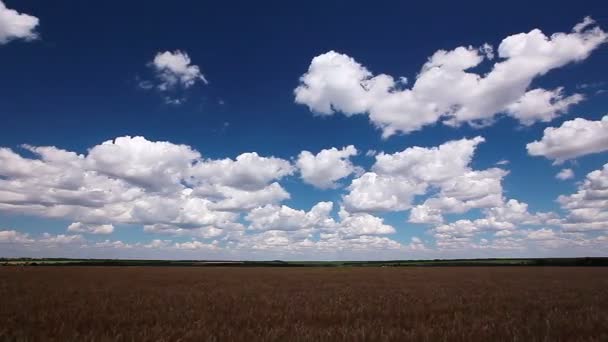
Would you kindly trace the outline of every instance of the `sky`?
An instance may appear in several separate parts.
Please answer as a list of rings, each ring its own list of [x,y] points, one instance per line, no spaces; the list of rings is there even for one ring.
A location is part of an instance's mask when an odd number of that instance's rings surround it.
[[[0,0],[0,257],[341,260],[513,257],[607,256],[608,243],[608,6],[601,2],[513,1],[499,5],[483,2],[410,3],[395,1],[336,1],[332,2],[236,1],[211,2],[178,0],[169,3],[136,1]]]

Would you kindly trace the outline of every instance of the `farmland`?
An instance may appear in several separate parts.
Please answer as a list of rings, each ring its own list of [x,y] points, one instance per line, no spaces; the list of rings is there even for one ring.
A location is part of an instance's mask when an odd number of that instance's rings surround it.
[[[349,341],[394,340],[489,340],[556,341],[563,340],[608,341],[608,268],[592,267],[306,267],[285,268],[255,267],[69,267],[47,266],[43,267],[0,267],[0,340],[102,341],[107,340],[201,340],[205,341],[258,340],[271,341],[338,340]]]

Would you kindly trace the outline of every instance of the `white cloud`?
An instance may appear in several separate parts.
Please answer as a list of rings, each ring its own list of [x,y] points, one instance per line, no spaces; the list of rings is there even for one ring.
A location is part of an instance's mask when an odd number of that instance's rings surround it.
[[[576,94],[569,96],[564,96],[562,87],[553,90],[535,89],[527,92],[517,101],[507,106],[507,112],[524,125],[528,126],[533,124],[538,121],[543,122],[549,122],[561,114],[566,113],[571,105],[577,104],[584,99],[582,95]]]
[[[204,186],[204,184],[221,184],[243,190],[258,190],[263,188],[272,181],[292,174],[295,170],[289,161],[273,157],[265,157],[259,156],[256,152],[239,154],[235,160],[230,159],[208,160],[202,163],[198,163],[190,169],[190,176],[194,177],[195,183],[199,186]]]
[[[484,217],[475,220],[463,219],[453,222],[445,224],[441,224],[432,229],[431,232],[435,238],[437,247],[441,249],[456,249],[479,248],[475,241],[475,237],[479,234],[484,232],[493,231],[497,240],[493,240],[491,245],[487,245],[482,248],[494,248],[498,249],[513,248],[523,248],[520,242],[509,238],[515,236],[522,235],[523,230],[520,229],[524,226],[535,226],[547,224],[555,224],[559,222],[556,214],[552,213],[535,213],[533,214],[528,211],[528,204],[512,199],[492,207],[486,208],[482,210]],[[547,232],[541,231],[532,234],[531,237],[540,236],[535,234],[542,234]]]
[[[527,150],[530,155],[535,156],[543,156],[547,158],[555,160],[555,163],[559,164],[566,160],[573,159],[581,156],[608,151],[608,114],[599,121],[595,121],[578,118],[565,122],[558,128],[550,127],[546,128],[540,141],[535,141],[527,144]]]
[[[221,186],[217,188],[217,192],[210,194],[211,197],[218,196],[223,199],[217,201],[210,206],[213,210],[238,211],[246,210],[267,204],[275,204],[290,198],[290,195],[279,183],[275,182],[261,189],[250,191],[236,188]]]
[[[426,182],[439,182],[446,181],[462,174],[467,170],[477,146],[486,140],[482,137],[475,137],[471,139],[464,139],[449,141],[437,147],[426,148],[416,146],[408,148],[403,151],[391,154],[379,153],[376,157],[376,162],[371,169],[377,173],[383,175],[387,175],[409,177]]]
[[[325,238],[335,237],[346,238],[351,238],[363,235],[375,235],[392,234],[396,230],[391,226],[385,224],[382,218],[365,213],[350,213],[342,207],[339,213],[340,219],[337,221],[331,217],[331,213],[333,206],[333,202],[319,202],[308,211],[293,209],[287,206],[274,206],[270,205],[254,209],[245,217],[251,224],[249,229],[256,230],[264,230],[299,231],[301,236],[306,237],[310,237],[315,233],[322,232],[321,236]]]
[[[335,228],[327,233],[324,237],[333,237],[336,235],[342,237],[351,237],[377,235],[392,234],[396,232],[392,226],[385,224],[382,218],[365,213],[350,213],[343,208],[340,210],[340,220]]]
[[[399,152],[392,154],[379,153],[376,157],[376,162],[372,168],[372,172],[368,172],[353,180],[349,188],[350,192],[344,198],[344,203],[349,211],[397,211],[409,209],[416,195],[421,195],[426,192],[429,184],[437,184],[463,174],[467,171],[475,149],[478,144],[485,140],[481,137],[471,139],[465,139],[447,142],[437,147],[428,148],[418,147],[411,147]]]
[[[86,242],[82,235],[66,235],[62,234],[54,235],[48,233],[44,233],[41,238],[36,241],[46,245],[51,245],[55,246],[59,245],[82,244]]]
[[[296,164],[300,171],[302,179],[306,182],[318,188],[325,189],[338,187],[337,181],[352,174],[357,172],[359,169],[353,165],[349,159],[351,157],[357,155],[357,150],[352,144],[339,150],[337,148],[325,149],[314,155],[308,151],[302,151],[298,157]]]
[[[436,196],[428,199],[422,204],[417,206],[412,210],[409,221],[413,223],[437,223],[442,222],[442,213],[463,213],[475,208],[488,208],[501,206],[503,202],[502,178],[508,173],[500,168],[494,168],[483,171],[469,171],[459,176],[438,184],[440,191]]]
[[[245,218],[250,223],[248,231],[252,234],[246,234],[242,231],[237,231],[227,234],[225,238],[227,248],[245,253],[249,251],[264,251],[266,256],[270,253],[277,253],[282,257],[292,254],[315,258],[322,255],[327,258],[337,252],[346,251],[350,253],[365,253],[377,250],[393,250],[403,248],[401,244],[388,238],[377,236],[395,233],[395,229],[391,226],[384,223],[384,219],[365,213],[350,213],[341,207],[339,214],[339,221],[330,216],[333,206],[332,202],[319,202],[308,211],[294,209],[287,206],[281,206],[269,205],[253,209]]]
[[[62,234],[56,235],[45,233],[39,236],[31,236],[30,234],[21,232],[14,230],[0,230],[0,249],[2,253],[1,257],[12,256],[22,257],[32,255],[32,252],[41,252],[43,257],[48,257],[51,251],[58,256],[66,256],[62,252],[68,249],[72,250],[87,247],[87,242],[82,235],[66,235]]]
[[[24,244],[33,242],[34,240],[31,239],[27,233],[23,233],[13,230],[0,230],[0,243],[22,243]]]
[[[125,136],[104,142],[90,149],[86,160],[90,164],[90,168],[108,176],[126,180],[135,185],[153,191],[169,191],[179,187],[179,180],[184,178],[187,171],[193,162],[200,158],[200,154],[188,146],[184,145],[178,145],[164,141],[153,142],[141,137],[133,137]]]
[[[500,44],[497,51],[499,59],[488,74],[478,74],[467,70],[493,58],[493,49],[486,43],[481,49],[461,46],[450,51],[440,50],[434,53],[423,66],[411,88],[405,88],[390,75],[382,74],[376,75],[347,55],[331,51],[313,58],[308,70],[300,79],[300,85],[294,90],[295,102],[309,106],[310,110],[320,115],[331,115],[336,112],[341,112],[348,116],[358,114],[367,114],[372,123],[383,130],[383,136],[387,137],[398,132],[408,133],[440,121],[449,125],[458,125],[465,122],[475,125],[490,123],[497,114],[504,113],[513,116],[525,125],[538,121],[548,121],[567,110],[570,105],[577,103],[583,98],[577,94],[564,96],[561,90],[528,89],[534,79],[566,64],[586,59],[593,50],[607,41],[608,35],[587,18],[570,33],[556,33],[548,37],[537,29],[507,37]]]
[[[536,240],[548,240],[553,239],[557,236],[556,235],[554,231],[550,229],[542,228],[544,229],[541,229],[529,232],[527,236],[529,239]]]
[[[426,190],[426,184],[412,180],[380,175],[374,172],[368,172],[353,180],[348,188],[349,193],[343,196],[344,204],[349,211],[399,211],[409,209],[415,196],[424,194]]]
[[[113,241],[109,240],[105,240],[100,242],[95,243],[91,246],[92,248],[111,249],[130,249],[134,248],[134,245],[122,242],[123,241],[117,240]]]
[[[53,147],[24,146],[34,154],[36,158],[25,158],[10,149],[0,147],[0,211],[54,218],[70,219],[79,223],[71,228],[89,232],[108,230],[108,226],[99,230],[100,223],[111,225],[116,224],[166,225],[184,229],[205,229],[212,227],[219,229],[232,229],[241,212],[255,207],[278,203],[290,195],[275,181],[295,171],[289,161],[271,157],[263,157],[253,153],[240,155],[234,160],[228,159],[218,160],[202,159],[199,152],[188,146],[173,144],[169,142],[153,142],[141,137],[130,137],[126,136],[94,146],[85,156]]]
[[[106,234],[104,235],[111,234],[114,230],[114,226],[111,224],[98,225],[92,224],[86,224],[79,222],[74,222],[68,226],[67,230],[70,232],[86,233],[93,234]]]
[[[574,178],[575,175],[573,170],[569,168],[564,168],[566,169],[562,169],[557,175],[556,173],[556,179],[562,180],[566,180]]]
[[[175,243],[175,248],[179,249],[194,250],[198,250],[202,249],[209,250],[214,250],[219,248],[217,245],[217,241],[213,241],[211,244],[201,242],[196,240],[193,241],[192,241],[181,243]]]
[[[188,54],[183,51],[177,50],[172,52],[170,51],[158,52],[153,59],[148,65],[154,72],[155,80],[149,80],[136,78],[137,83],[140,88],[145,90],[156,89],[160,92],[165,104],[178,106],[186,102],[188,98],[186,90],[198,83],[208,84],[207,78],[203,75],[198,65],[193,64]]]
[[[361,258],[363,254],[365,259],[378,259],[378,253],[386,253],[392,251],[400,252],[406,247],[389,238],[377,235],[394,233],[394,229],[383,223],[382,219],[366,214],[352,214],[342,211],[340,222],[334,222],[334,227],[314,227],[297,230],[269,230],[250,235],[240,234],[229,235],[227,244],[228,248],[245,253],[249,251],[263,251],[265,256],[272,255],[284,257],[294,255],[298,258],[327,259]],[[318,238],[314,237],[319,232]]]
[[[0,44],[4,44],[16,39],[33,40],[38,38],[38,35],[35,30],[39,23],[39,18],[26,14],[19,13],[15,10],[7,8],[3,1],[0,1]]]
[[[409,249],[417,251],[428,251],[429,249],[421,239],[417,237],[412,237],[411,240],[410,244],[408,245]]]
[[[345,251],[354,252],[367,251],[371,252],[366,259],[369,260],[378,260],[378,253],[385,253],[391,250],[402,250],[403,246],[398,242],[387,237],[364,235],[346,239],[336,237],[332,235],[324,237],[314,244],[318,251]],[[399,255],[404,255],[400,253]]]
[[[348,188],[349,192],[343,198],[345,207],[351,212],[380,211],[402,211],[412,208],[410,215],[410,223],[438,223],[442,221],[442,212],[462,213],[474,208],[483,208],[501,205],[503,200],[501,180],[508,172],[498,168],[483,170],[471,170],[470,164],[477,145],[485,140],[481,137],[449,141],[435,148],[411,147],[393,154],[379,153],[376,157],[376,163],[372,166],[372,170],[354,179]],[[435,196],[429,198],[423,203],[412,207],[416,196],[424,195],[435,189],[439,190]]]
[[[213,240],[211,243],[207,243],[196,240],[188,241],[180,243],[178,242],[173,243],[171,240],[165,240],[155,239],[146,244],[142,243],[134,243],[132,244],[117,240],[112,241],[108,240],[87,245],[87,247],[98,248],[106,250],[110,249],[129,250],[133,250],[137,253],[141,253],[146,249],[151,249],[165,251],[169,251],[172,253],[182,250],[189,251],[216,251],[221,249],[217,240]]]
[[[129,243],[118,240],[89,241],[80,235],[54,235],[47,233],[35,237],[12,230],[8,231],[0,231],[0,244],[4,244],[3,249],[3,256],[63,257],[86,258],[95,257],[108,258],[106,257],[137,258],[147,257],[152,258],[191,258],[195,257],[216,258],[223,250],[218,241],[214,240],[208,243],[195,240],[183,242],[173,242],[169,240],[154,239],[148,243],[141,242]]]
[[[207,226],[195,228],[181,228],[176,226],[164,224],[160,224],[144,225],[144,231],[149,233],[160,234],[165,234],[175,236],[193,236],[208,239],[217,237],[223,235],[226,230],[242,230],[243,228],[241,224],[237,223],[231,223],[220,228],[212,226]]]
[[[337,216],[333,215],[333,202],[319,202],[309,210],[296,209],[279,203],[290,196],[277,181],[294,173],[296,169],[288,160],[245,152],[233,159],[206,159],[192,147],[165,142],[155,142],[139,137],[121,137],[92,147],[87,153],[79,154],[54,147],[22,146],[34,155],[27,158],[8,148],[0,148],[0,212],[7,212],[73,220],[68,232],[87,234],[111,234],[115,224],[141,225],[147,233],[193,238],[189,241],[158,240],[132,243],[109,240],[99,242],[87,241],[82,235],[46,234],[36,237],[10,229],[0,230],[0,238],[7,255],[103,255],[122,256],[155,255],[209,258],[283,258],[310,259],[443,257],[459,251],[492,255],[501,251],[536,251],[567,247],[569,252],[582,251],[601,246],[602,240],[580,232],[608,229],[608,163],[603,169],[590,173],[575,194],[558,198],[568,215],[561,220],[555,213],[530,213],[526,203],[504,198],[502,181],[508,171],[495,167],[475,171],[471,165],[477,146],[485,140],[481,137],[449,141],[437,147],[411,147],[395,153],[379,153],[370,171],[356,177],[348,188]],[[409,222],[433,224],[429,232],[435,241],[428,244],[418,238],[403,242],[388,238],[397,231],[381,217],[369,213],[375,211],[401,211],[411,208]],[[479,208],[480,218],[444,222],[446,213],[461,214]],[[416,196],[426,196],[418,203]]]
[[[332,227],[334,223],[330,216],[333,206],[333,202],[319,202],[308,212],[301,210],[296,210],[284,205],[280,206],[269,205],[253,209],[245,218],[251,223],[250,227],[255,230],[297,230],[326,227]]]
[[[558,201],[564,209],[568,211],[568,215],[561,225],[565,231],[575,232],[578,231],[601,230],[608,230],[608,164],[605,164],[602,169],[593,171],[588,174],[584,182],[580,184],[576,193],[569,195],[562,195],[558,197]]]
[[[192,64],[189,55],[185,52],[178,50],[173,52],[167,51],[157,53],[151,64],[155,71],[160,82],[157,86],[160,91],[170,90],[178,86],[185,88],[188,88],[200,81],[206,84],[209,82],[201,72],[199,66]]]
[[[507,222],[514,226],[523,225],[537,225],[557,222],[557,215],[553,213],[539,213],[531,214],[528,210],[528,203],[520,202],[514,199],[510,199],[501,205],[483,210],[489,220],[501,222]]]

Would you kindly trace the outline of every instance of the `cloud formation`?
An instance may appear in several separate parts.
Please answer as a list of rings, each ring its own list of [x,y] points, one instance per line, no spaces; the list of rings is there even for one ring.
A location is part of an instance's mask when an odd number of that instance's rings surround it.
[[[608,115],[597,121],[589,120],[581,118],[566,121],[559,127],[549,127],[545,129],[541,140],[532,142],[526,145],[528,153],[533,156],[542,156],[554,160],[556,164],[560,164],[567,160],[572,159],[586,155],[608,151]]]
[[[89,149],[85,155],[49,146],[21,146],[35,157],[27,158],[8,148],[0,148],[0,211],[52,218],[71,219],[75,221],[67,227],[67,231],[76,235],[47,235],[34,239],[28,235],[9,230],[2,232],[2,240],[12,242],[29,243],[46,248],[60,244],[80,244],[85,248],[135,250],[149,247],[143,244],[134,245],[116,241],[86,242],[81,234],[112,234],[115,225],[128,224],[142,226],[147,233],[214,241],[157,242],[157,247],[185,250],[220,250],[222,245],[236,245],[251,251],[280,247],[287,240],[291,251],[316,249],[328,251],[334,248],[353,248],[361,250],[378,247],[401,248],[400,244],[392,240],[375,236],[395,233],[395,228],[384,223],[382,218],[365,213],[351,213],[341,208],[338,221],[331,215],[333,202],[320,202],[307,212],[278,204],[290,196],[277,181],[294,173],[297,168],[288,161],[274,157],[263,157],[254,152],[241,154],[234,159],[205,159],[193,148],[164,141],[151,141],[141,137],[126,136],[106,141]],[[334,148],[326,150],[332,156],[337,152],[339,161],[357,152],[350,146],[340,150]]]
[[[436,51],[422,67],[411,87],[407,88],[392,76],[384,74],[375,75],[351,57],[331,50],[313,58],[307,72],[300,77],[300,84],[294,91],[296,103],[303,104],[318,115],[331,115],[337,112],[347,115],[366,114],[374,125],[382,130],[383,137],[387,137],[399,132],[408,133],[439,122],[453,126],[468,123],[475,126],[490,124],[499,113],[511,116],[526,126],[538,121],[549,121],[583,99],[581,94],[565,95],[561,87],[556,89],[530,88],[533,80],[556,68],[586,59],[591,52],[608,40],[608,35],[597,26],[591,18],[586,18],[569,32],[546,35],[537,28],[529,32],[512,35],[502,40],[496,52],[488,43],[481,47],[461,46],[449,51],[443,50]],[[479,74],[469,70],[493,59],[499,57],[487,74]]]
[[[562,180],[566,180],[574,178],[575,175],[573,170],[569,168],[564,168],[557,174],[556,175],[556,179]]]
[[[492,168],[485,170],[473,170],[470,166],[477,145],[486,140],[481,137],[449,141],[437,147],[424,148],[415,146],[392,154],[379,153],[371,170],[354,179],[348,188],[349,192],[343,198],[345,209],[354,212],[402,211],[412,208],[409,221],[415,223],[438,223],[443,221],[443,213],[463,213],[471,209],[497,206],[503,203],[501,180],[508,172],[499,168]],[[415,198],[437,190],[436,194],[427,198],[423,203],[414,206]]]
[[[17,12],[16,10],[7,8],[3,1],[0,0],[0,45],[5,44],[13,40],[22,39],[28,41],[37,39],[38,35],[35,30],[39,23],[39,19],[37,17],[22,13]]]
[[[374,163],[366,173],[355,176],[334,212],[334,202],[322,201],[305,211],[281,203],[291,196],[278,182],[295,174],[298,168],[288,160],[249,152],[232,159],[207,159],[198,151],[189,146],[125,136],[93,146],[84,155],[50,146],[23,146],[29,158],[9,148],[0,148],[0,212],[73,220],[65,234],[35,236],[13,229],[0,229],[0,242],[9,255],[103,256],[110,253],[127,257],[173,255],[188,258],[204,257],[233,258],[364,258],[387,258],[494,255],[502,251],[521,253],[567,247],[572,251],[605,246],[605,235],[591,236],[588,231],[608,231],[608,166],[588,174],[576,193],[559,197],[558,201],[567,214],[563,217],[551,212],[530,212],[527,203],[505,197],[501,180],[509,173],[501,168],[473,169],[471,165],[476,149],[486,139],[478,137],[449,141],[434,147],[410,147],[395,153],[378,152]],[[405,243],[390,237],[398,231],[376,212],[385,211],[408,212],[410,223],[424,224],[431,242],[416,237]],[[96,240],[94,235],[111,235],[119,225],[135,225],[157,238],[147,242],[128,243],[118,240]],[[347,162],[355,148],[327,149],[331,162]],[[480,217],[448,220],[446,214],[464,214],[473,210],[479,211]],[[310,153],[314,164],[318,156]]]
[[[321,239],[326,239],[332,237],[348,237],[350,238],[363,235],[379,235],[396,233],[392,226],[384,224],[383,219],[366,213],[350,213],[343,208],[340,209],[339,216],[340,220],[336,221],[330,216],[333,206],[333,202],[319,202],[308,212],[301,210],[296,210],[284,205],[279,207],[270,205],[254,209],[245,217],[251,223],[250,228],[256,230],[306,231],[307,235],[317,232],[322,232]]]
[[[315,155],[308,151],[302,151],[298,157],[296,164],[300,172],[302,179],[307,183],[321,189],[335,188],[339,186],[336,182],[341,179],[361,170],[353,165],[349,158],[353,156],[357,155],[357,150],[352,144],[339,150],[335,148],[321,150],[320,152]]]
[[[105,235],[110,234],[114,231],[114,226],[111,224],[98,225],[92,224],[85,224],[81,222],[74,222],[68,226],[67,231],[69,232],[78,233],[101,234]]]
[[[138,80],[139,87],[146,90],[154,88],[162,93],[166,104],[180,105],[187,100],[183,92],[198,83],[208,84],[208,81],[201,71],[199,66],[192,63],[191,59],[187,53],[179,50],[171,51],[158,52],[153,59],[148,65],[154,71],[155,81],[143,80]]]
[[[578,190],[575,194],[559,196],[558,201],[564,209],[569,213],[561,225],[565,231],[575,232],[599,230],[608,230],[608,164],[605,164],[601,169],[590,172],[582,183],[578,186]]]
[[[436,244],[439,249],[466,249],[476,245],[475,237],[483,233],[493,232],[499,243],[493,247],[500,249],[523,248],[521,237],[516,245],[514,237],[525,235],[526,231],[520,228],[527,226],[554,225],[560,220],[555,213],[535,213],[533,214],[528,211],[528,204],[511,199],[493,207],[489,207],[482,210],[484,217],[479,219],[472,220],[468,219],[462,219],[446,224],[442,224],[437,226],[431,230],[436,240]]]
[[[108,225],[117,224],[167,225],[179,228],[198,228],[212,226],[219,229],[231,229],[238,226],[232,223],[239,217],[236,212],[279,202],[290,195],[275,181],[294,172],[290,162],[279,158],[258,156],[255,152],[243,154],[234,159],[210,160],[202,158],[199,152],[188,146],[159,141],[150,141],[142,137],[125,136],[104,142],[89,149],[88,154],[83,155],[53,147],[23,146],[37,157],[27,159],[9,148],[0,148],[0,210],[40,216],[72,219],[78,222],[71,226],[71,231],[97,232],[110,230]]]
[[[151,64],[160,82],[157,86],[159,90],[165,91],[180,86],[184,88],[188,88],[200,81],[207,85],[209,83],[200,70],[199,66],[192,64],[190,57],[186,52],[177,50],[173,52],[169,51],[157,53]]]

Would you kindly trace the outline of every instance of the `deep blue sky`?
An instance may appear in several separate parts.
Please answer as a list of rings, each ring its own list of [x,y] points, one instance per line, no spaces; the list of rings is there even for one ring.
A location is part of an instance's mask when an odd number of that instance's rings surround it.
[[[568,64],[534,81],[533,87],[554,88],[561,85],[570,94],[583,84],[600,84],[595,88],[585,90],[586,100],[570,108],[569,113],[549,122],[523,128],[512,118],[502,118],[494,125],[477,130],[468,126],[453,128],[437,124],[406,135],[400,134],[384,140],[365,116],[314,116],[306,106],[294,103],[293,91],[314,56],[333,50],[351,56],[374,73],[415,78],[423,63],[437,50],[487,43],[497,46],[506,36],[539,28],[545,33],[567,32],[584,17],[591,15],[604,30],[608,29],[608,6],[601,1],[534,1],[485,2],[323,1],[290,2],[282,1],[134,1],[4,0],[6,6],[39,18],[39,40],[28,42],[16,40],[0,47],[0,146],[16,149],[19,145],[52,146],[81,153],[103,141],[126,135],[190,145],[208,158],[233,158],[245,151],[291,159],[304,149],[315,153],[325,148],[355,145],[361,153],[352,161],[368,169],[374,161],[363,154],[370,149],[392,153],[413,146],[433,147],[450,140],[483,135],[487,140],[477,148],[471,167],[484,170],[503,158],[511,161],[503,185],[506,196],[527,202],[533,211],[559,211],[555,198],[576,191],[576,182],[606,162],[606,154],[584,156],[566,165],[575,169],[577,178],[563,183],[553,179],[558,170],[548,159],[528,156],[524,145],[541,137],[544,129],[578,117],[596,121],[608,112],[608,92],[595,93],[606,88],[608,46],[600,47],[581,63]],[[166,104],[156,92],[138,88],[138,80],[152,78],[148,64],[158,51],[185,50],[210,83],[187,89],[187,102],[179,106]],[[285,204],[307,210],[321,199],[339,202],[344,190],[319,190],[300,182],[295,175],[280,182],[292,196]],[[32,233],[63,233],[70,219],[47,219],[0,211],[0,226]],[[396,241],[409,241],[410,236],[424,236],[424,229],[406,222],[407,214],[387,213],[385,221],[397,227]],[[114,237],[132,241],[140,239],[140,228],[117,229]]]

